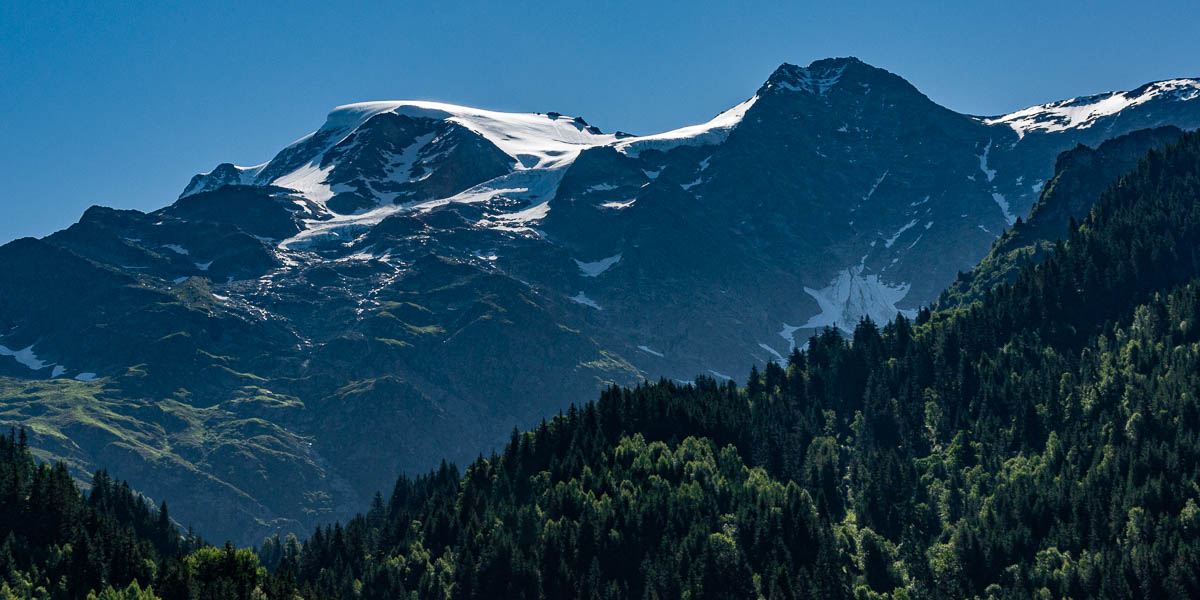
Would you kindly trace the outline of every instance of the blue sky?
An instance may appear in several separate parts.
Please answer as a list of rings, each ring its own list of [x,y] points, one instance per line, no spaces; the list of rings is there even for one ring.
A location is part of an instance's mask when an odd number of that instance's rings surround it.
[[[903,76],[936,101],[961,112],[996,114],[1043,102],[1181,76],[1200,76],[1200,5],[1191,0],[1134,9],[1128,2],[950,2],[939,4],[880,2],[761,3],[659,2],[361,2],[334,6],[300,1],[286,4],[124,2],[79,4],[16,0],[0,5],[0,242],[69,226],[91,204],[151,210],[171,203],[192,175],[222,162],[257,165],[288,143],[315,129],[332,106],[363,100],[428,99],[495,109],[579,114],[603,129],[647,133],[699,122],[750,96],[779,63],[852,55]]]

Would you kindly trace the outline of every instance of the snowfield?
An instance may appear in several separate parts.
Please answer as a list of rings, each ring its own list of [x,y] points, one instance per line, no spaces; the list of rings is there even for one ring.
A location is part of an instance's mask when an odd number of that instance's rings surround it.
[[[1031,107],[1005,115],[983,119],[984,123],[990,125],[1003,124],[1014,130],[1020,139],[1032,132],[1057,132],[1072,128],[1086,129],[1091,127],[1101,118],[1114,115],[1128,108],[1149,102],[1159,98],[1175,101],[1186,101],[1200,98],[1200,80],[1190,79],[1172,79],[1153,83],[1130,92],[1108,92],[1091,96],[1075,98]]]
[[[800,328],[821,328],[831,325],[849,334],[864,316],[869,317],[876,323],[886,323],[899,314],[915,317],[915,311],[898,309],[895,305],[903,300],[911,287],[908,283],[890,284],[882,281],[877,274],[863,275],[864,268],[860,265],[843,270],[827,287],[819,289],[805,288],[805,292],[816,300],[821,312],[811,318]],[[791,336],[781,333],[786,338]]]

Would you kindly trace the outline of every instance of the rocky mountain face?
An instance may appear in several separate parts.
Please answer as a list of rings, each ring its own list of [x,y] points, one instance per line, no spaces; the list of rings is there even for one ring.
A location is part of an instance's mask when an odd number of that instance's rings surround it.
[[[1180,138],[1184,133],[1177,127],[1165,126],[1156,128],[1139,130],[1105,141],[1096,148],[1082,145],[1060,154],[1056,162],[1055,174],[1044,187],[1027,219],[1020,219],[994,243],[990,252],[971,270],[961,274],[938,298],[937,306],[941,308],[960,306],[983,298],[987,291],[998,285],[1014,281],[1023,266],[1041,261],[1072,228],[1071,221],[1083,221],[1103,191],[1136,166],[1151,149],[1161,149]]]
[[[606,134],[579,118],[549,114],[512,114],[427,102],[378,102],[337,107],[319,129],[254,168],[225,164],[192,179],[177,202],[152,213],[93,207],[74,226],[40,240],[20,239],[0,248],[0,422],[27,425],[41,456],[63,458],[80,474],[105,465],[151,496],[183,499],[171,513],[211,534],[251,543],[274,531],[302,531],[358,509],[400,471],[423,471],[444,458],[462,461],[495,447],[514,426],[527,426],[612,384],[744,372],[747,363],[778,359],[821,327],[851,328],[862,316],[881,321],[932,302],[957,273],[974,265],[1019,215],[1028,215],[1062,151],[1152,126],[1200,127],[1200,81],[1175,80],[988,117],[959,114],[939,106],[900,77],[853,59],[827,59],[805,67],[783,64],[750,99],[705,123],[655,135]]]

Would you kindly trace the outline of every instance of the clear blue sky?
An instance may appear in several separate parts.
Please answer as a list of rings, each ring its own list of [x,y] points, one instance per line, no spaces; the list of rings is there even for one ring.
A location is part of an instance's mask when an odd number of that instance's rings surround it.
[[[947,2],[942,5],[887,2],[740,3],[692,2],[365,2],[336,7],[304,2],[257,6],[229,3],[100,2],[86,6],[36,0],[10,0],[0,6],[0,240],[41,235],[69,226],[91,204],[151,210],[171,203],[192,175],[224,162],[255,165],[318,126],[332,106],[363,100],[429,99],[510,111],[553,111],[582,116],[603,129],[647,133],[702,121],[751,95],[777,64],[851,55],[904,76],[938,103],[966,113],[996,114],[1047,101],[1180,76],[1200,76],[1200,9],[1196,0],[1164,1],[1145,9],[1128,2]]]

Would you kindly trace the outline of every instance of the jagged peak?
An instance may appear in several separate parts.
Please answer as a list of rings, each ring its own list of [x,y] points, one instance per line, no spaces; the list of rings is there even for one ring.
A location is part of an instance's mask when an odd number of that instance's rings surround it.
[[[884,69],[868,64],[855,57],[837,57],[817,60],[804,67],[785,62],[774,71],[759,91],[759,95],[775,90],[794,92],[803,92],[820,96],[828,95],[830,91],[849,82],[854,82],[867,89],[872,85],[899,86],[918,94],[918,90],[902,78]]]
[[[226,162],[218,165],[209,172],[193,176],[179,198],[217,189],[226,185],[247,185],[251,183],[266,163],[251,167],[243,167]]]
[[[857,59],[825,59],[811,63],[808,67],[802,67],[789,63],[783,63],[773,72],[764,85],[764,89],[782,89],[792,91],[802,91],[818,95],[825,95],[839,80],[851,61],[858,62]]]

